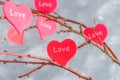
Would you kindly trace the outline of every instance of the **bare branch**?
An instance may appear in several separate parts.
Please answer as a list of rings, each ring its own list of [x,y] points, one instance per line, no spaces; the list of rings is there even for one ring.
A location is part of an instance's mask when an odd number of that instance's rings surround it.
[[[33,25],[35,26],[31,26],[25,29],[24,31],[27,31],[31,29],[33,29],[37,26]]]
[[[77,47],[77,49],[79,49],[91,43],[89,42],[91,41],[86,41],[88,42],[85,42]]]
[[[18,53],[10,52],[5,50],[2,52],[0,52],[0,54],[4,55],[8,55],[15,56],[23,58],[29,58],[42,60],[47,61],[51,61],[47,58],[39,57],[40,56],[35,56],[28,54]]]
[[[5,38],[1,40],[0,39],[0,44],[2,44],[8,39]]]
[[[72,31],[70,30],[60,30],[55,32],[59,34],[60,33],[67,33]]]
[[[19,76],[19,78],[22,78],[28,76],[29,78],[29,75],[38,70],[45,66],[47,64],[43,64],[38,67],[25,74]]]
[[[49,62],[39,62],[27,61],[15,60],[17,59],[13,60],[0,60],[0,62],[3,62],[4,64],[11,63],[15,63],[28,64],[49,64]]]
[[[5,17],[4,16],[0,16],[0,20],[5,19]]]

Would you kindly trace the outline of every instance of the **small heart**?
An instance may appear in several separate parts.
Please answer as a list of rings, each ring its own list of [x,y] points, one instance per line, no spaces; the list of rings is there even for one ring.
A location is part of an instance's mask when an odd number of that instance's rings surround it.
[[[38,17],[36,22],[36,26],[39,32],[40,36],[40,37],[42,40],[51,35],[54,33],[55,33],[57,24],[55,21],[51,21],[44,17]]]
[[[18,32],[18,33],[22,33],[27,26],[28,28],[28,26],[32,21],[32,13],[29,7],[25,5],[20,5],[16,6],[13,2],[10,1],[6,1],[8,2],[5,2],[3,8],[3,12],[5,16],[9,23],[10,22],[13,26]]]
[[[7,32],[7,37],[9,41],[19,45],[23,45],[23,41],[24,33],[20,34],[13,28],[10,28]]]
[[[93,30],[91,27],[88,27],[84,30],[84,34],[86,36],[93,41],[99,44],[99,45],[103,45],[103,43],[107,37],[108,35],[108,30],[104,24],[97,24],[94,28]],[[96,36],[96,35],[98,35]],[[98,36],[98,37],[97,37]]]
[[[47,49],[48,54],[50,57],[51,58],[58,63],[63,66],[65,66],[68,62],[75,54],[77,49],[76,50],[76,45],[74,41],[70,39],[67,39],[62,42],[59,42],[55,40],[52,41],[48,44]]]
[[[56,0],[35,0],[34,3],[37,10],[44,13],[49,13],[54,12],[57,7],[58,3],[58,1]]]

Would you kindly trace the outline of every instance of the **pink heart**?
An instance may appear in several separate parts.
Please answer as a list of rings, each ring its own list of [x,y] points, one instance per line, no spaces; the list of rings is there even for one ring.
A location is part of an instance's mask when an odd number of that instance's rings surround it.
[[[93,41],[99,44],[99,45],[102,45],[104,41],[107,38],[107,35],[108,35],[108,31],[106,27],[104,24],[97,24],[93,30],[91,27],[89,27],[84,30],[84,35],[91,39]],[[98,35],[96,36],[96,35]],[[99,36],[97,37],[97,36]],[[100,37],[98,38],[98,37]],[[96,33],[96,34],[95,33]]]
[[[23,41],[24,33],[20,34],[13,28],[10,28],[7,33],[7,37],[9,41],[19,45],[23,45]]]
[[[30,9],[30,8],[25,5],[21,5],[17,6],[12,2],[11,1],[7,1],[4,5],[3,7],[3,11],[6,18],[13,26],[18,32],[18,33],[22,33],[27,26],[28,28],[28,26],[32,21],[32,13]]]
[[[58,1],[56,0],[35,0],[35,2],[34,3],[37,10],[44,13],[50,13],[54,11],[55,11],[56,7],[57,9]]]
[[[36,26],[39,32],[40,36],[40,37],[42,40],[49,36],[53,34],[56,30],[57,23],[53,21],[51,21],[44,17],[38,17],[36,22]]]
[[[76,45],[74,41],[70,39],[67,39],[62,42],[59,42],[55,40],[52,41],[48,44],[47,49],[48,54],[50,57],[51,58],[61,65],[64,66],[68,63],[68,61],[75,55],[77,48],[76,50]]]

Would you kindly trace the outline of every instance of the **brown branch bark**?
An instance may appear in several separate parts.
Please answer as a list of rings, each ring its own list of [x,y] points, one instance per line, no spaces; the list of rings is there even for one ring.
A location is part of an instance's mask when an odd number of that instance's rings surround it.
[[[20,53],[16,53],[5,51],[4,52],[0,52],[1,55],[7,55],[16,56],[22,58],[29,58],[41,60],[48,61],[46,62],[35,62],[27,61],[13,60],[0,60],[0,62],[3,62],[4,64],[9,63],[18,63],[31,64],[44,64],[42,65],[46,64],[44,65],[50,65],[59,67],[64,69],[72,73],[80,78],[82,78],[86,80],[92,80],[92,78],[90,77],[88,77],[77,72],[72,69],[65,66],[62,66],[54,61],[47,58],[37,57],[39,56],[28,55]],[[23,75],[19,76],[21,78],[26,76],[33,72],[34,72],[34,69],[29,72]],[[39,70],[37,69],[39,68],[35,69],[35,72],[37,70]]]
[[[29,76],[29,75],[38,70],[39,70],[47,64],[43,64],[38,67],[25,74],[19,76],[19,78],[22,78],[27,76],[28,78]]]

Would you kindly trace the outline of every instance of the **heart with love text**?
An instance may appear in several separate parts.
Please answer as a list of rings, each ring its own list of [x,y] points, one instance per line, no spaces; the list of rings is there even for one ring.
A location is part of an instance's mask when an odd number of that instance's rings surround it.
[[[57,62],[57,63],[63,66],[65,66],[68,62],[69,60],[70,62],[70,58],[71,59],[75,56],[77,48],[76,50],[76,44],[73,40],[69,39],[65,39],[64,41],[60,42],[59,42],[55,40],[51,41],[48,45],[47,48],[48,56],[49,54],[50,58],[53,58],[51,59]]]
[[[97,24],[94,28],[88,27],[84,30],[84,35],[86,36],[93,41],[99,44],[100,45],[102,45],[106,38],[107,38],[108,34],[108,30],[104,24]]]
[[[37,18],[36,25],[37,30],[38,29],[40,37],[42,40],[51,35],[54,33],[55,33],[57,27],[57,23],[54,21],[49,20],[46,18],[41,16]]]
[[[37,10],[44,13],[50,13],[55,11],[57,7],[58,3],[58,1],[56,0],[34,0],[34,3]]]
[[[17,31],[18,33],[22,33],[27,26],[28,28],[28,26],[32,21],[32,13],[29,7],[25,5],[17,5],[10,1],[6,1],[8,2],[5,2],[3,8],[3,12],[5,16],[5,17],[12,25]]]

